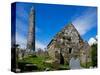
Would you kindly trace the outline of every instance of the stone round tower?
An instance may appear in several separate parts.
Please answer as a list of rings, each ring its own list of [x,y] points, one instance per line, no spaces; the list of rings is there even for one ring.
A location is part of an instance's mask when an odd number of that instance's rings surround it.
[[[30,11],[29,18],[29,26],[28,35],[27,44],[27,48],[28,52],[33,50],[34,52],[35,50],[35,11],[33,7],[32,7]]]

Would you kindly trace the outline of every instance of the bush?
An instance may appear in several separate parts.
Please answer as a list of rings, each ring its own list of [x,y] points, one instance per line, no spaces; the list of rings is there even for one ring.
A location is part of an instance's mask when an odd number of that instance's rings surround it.
[[[90,68],[92,66],[92,62],[88,62],[83,64],[81,62],[81,66],[85,68]]]
[[[92,65],[93,67],[97,67],[97,44],[93,44],[91,47],[92,49],[91,53],[92,57]]]

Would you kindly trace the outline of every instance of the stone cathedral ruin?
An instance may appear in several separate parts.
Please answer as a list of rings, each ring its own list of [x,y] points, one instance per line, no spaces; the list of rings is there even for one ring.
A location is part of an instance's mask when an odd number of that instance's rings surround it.
[[[89,62],[91,62],[91,53],[90,55],[91,50],[89,44],[85,41],[83,40],[79,34],[79,33],[76,29],[73,24],[70,24],[66,26],[59,32],[58,32],[48,45],[47,47],[49,55],[53,60],[57,61],[61,64],[69,63],[69,62],[72,57],[77,58],[80,60],[81,64],[85,64]]]

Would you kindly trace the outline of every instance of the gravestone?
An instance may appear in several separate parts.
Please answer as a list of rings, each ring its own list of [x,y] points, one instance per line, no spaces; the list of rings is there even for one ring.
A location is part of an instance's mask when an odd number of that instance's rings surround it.
[[[80,67],[80,62],[79,58],[73,58],[73,56],[70,60],[69,67],[70,65],[70,69],[82,69],[81,65]]]

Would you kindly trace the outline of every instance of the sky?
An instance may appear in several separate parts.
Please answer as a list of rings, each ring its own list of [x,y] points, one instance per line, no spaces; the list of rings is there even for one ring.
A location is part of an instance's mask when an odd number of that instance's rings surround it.
[[[62,31],[60,30],[64,28],[64,27],[70,23],[72,23],[78,31],[83,39],[84,40],[88,42],[92,38],[97,36],[97,8],[95,7],[81,6],[65,5],[60,5],[44,4],[27,3],[18,3],[20,2],[16,3],[16,41],[22,48],[26,48],[27,40],[28,31],[29,23],[29,14],[32,7],[34,7],[35,11],[35,39],[36,37],[35,41],[36,49],[39,48],[44,49],[49,43],[55,35],[57,32]]]

